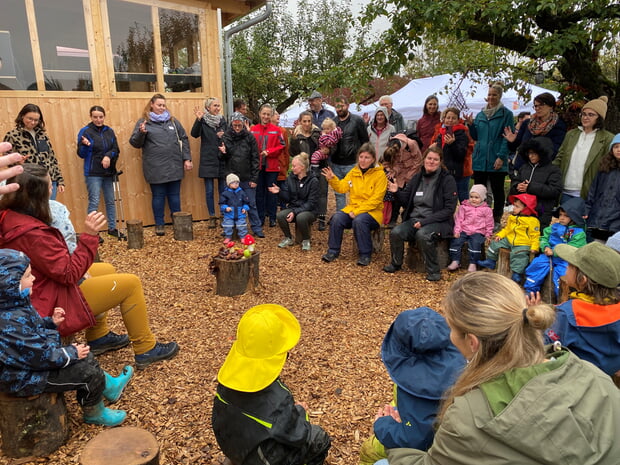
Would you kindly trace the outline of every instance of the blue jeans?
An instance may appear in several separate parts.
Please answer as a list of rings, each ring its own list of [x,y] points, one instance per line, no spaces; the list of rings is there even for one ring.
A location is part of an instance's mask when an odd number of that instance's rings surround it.
[[[278,196],[269,192],[267,188],[275,184],[277,180],[278,172],[268,172],[262,169],[259,172],[256,191],[256,203],[259,217],[262,225],[262,223],[267,215],[274,221],[276,220],[277,200]]]
[[[240,240],[247,235],[247,224],[246,215],[241,215],[243,216],[238,217],[236,221],[232,218],[224,217],[222,221],[223,232],[228,239],[232,238],[235,227]]]
[[[57,194],[58,183],[55,181],[53,181],[52,184],[52,192],[50,196],[51,201],[52,200],[56,200]]]
[[[353,229],[359,252],[359,256],[371,256],[373,248],[371,234],[371,230],[378,229],[380,225],[369,213],[363,213],[352,219],[348,214],[338,210],[330,219],[330,226],[328,242],[328,252],[339,256],[340,252],[344,229]]]
[[[347,165],[329,164],[334,174],[341,180],[342,180],[355,165]],[[337,211],[342,210],[346,205],[346,194],[335,193],[336,207]]]
[[[253,233],[256,234],[262,233],[262,222],[258,215],[258,211],[256,205],[256,188],[252,188],[249,186],[249,182],[243,181],[240,182],[240,186],[244,191],[247,196],[249,201],[248,206],[249,204],[250,209],[248,213],[248,217]]]
[[[459,236],[451,240],[449,248],[449,252],[450,260],[453,261],[461,262],[461,252],[463,244],[467,242],[468,243],[469,259],[470,263],[474,264],[480,260],[482,249],[484,245],[485,239],[484,235],[479,233],[475,233],[471,235],[467,235],[465,232],[461,232]]]
[[[88,206],[87,213],[99,210],[98,209],[100,198],[100,194],[103,189],[103,193],[107,220],[109,230],[112,230],[116,228],[116,214],[114,198],[113,177],[87,176],[85,179],[88,192]]]
[[[157,184],[150,184],[152,195],[152,208],[156,226],[157,225],[165,225],[164,216],[165,202],[167,197],[170,214],[180,211],[180,192],[181,180]]]
[[[225,182],[222,178],[204,178],[205,189],[206,203],[210,217],[215,215],[214,190],[214,183],[216,179],[218,183],[218,194],[221,195],[223,191],[225,186]]]

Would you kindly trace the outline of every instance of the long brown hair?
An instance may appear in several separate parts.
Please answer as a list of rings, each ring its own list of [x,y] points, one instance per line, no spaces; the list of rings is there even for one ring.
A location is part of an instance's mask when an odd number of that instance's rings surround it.
[[[146,121],[150,121],[149,113],[151,112],[151,106],[156,100],[161,99],[165,101],[166,101],[166,97],[162,94],[156,93],[151,98],[145,107],[143,111],[143,115],[142,116]],[[173,120],[172,114],[169,119]]]
[[[527,307],[523,291],[514,281],[495,273],[476,272],[467,275],[455,282],[444,299],[443,306],[446,319],[452,331],[462,336],[473,335],[479,340],[479,346],[463,372],[449,392],[441,408],[438,418],[439,422],[456,397],[461,396],[513,368],[527,367],[544,362],[545,356],[542,332],[554,322],[555,312],[553,306],[543,305]]]
[[[599,167],[599,171],[603,172],[608,173],[612,171],[620,169],[620,163],[613,154],[613,150],[611,150],[603,156],[600,163]]]
[[[17,212],[34,217],[46,224],[51,224],[52,219],[49,204],[50,193],[49,188],[50,179],[47,169],[37,164],[25,163],[23,166],[24,171],[20,174],[8,180],[7,183],[18,183],[20,187],[17,191],[6,194],[4,194],[0,200],[0,210],[10,209]]]
[[[39,113],[39,121],[35,127],[45,131],[45,124],[41,110],[39,106],[35,104],[29,103],[23,106],[18,114],[15,120],[16,128],[20,129],[24,127],[23,118],[28,113]]]

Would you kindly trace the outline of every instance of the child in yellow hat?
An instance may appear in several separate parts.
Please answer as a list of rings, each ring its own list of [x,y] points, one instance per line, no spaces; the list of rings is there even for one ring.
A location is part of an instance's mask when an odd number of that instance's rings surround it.
[[[237,329],[237,338],[218,373],[218,385],[213,407],[212,424],[218,445],[233,465],[260,463],[296,465],[319,465],[324,462],[331,444],[331,439],[321,427],[309,423],[307,413],[300,404],[296,404],[290,391],[279,378],[289,351],[297,345],[301,332],[299,323],[293,314],[284,307],[273,304],[263,304],[251,308],[242,316]]]

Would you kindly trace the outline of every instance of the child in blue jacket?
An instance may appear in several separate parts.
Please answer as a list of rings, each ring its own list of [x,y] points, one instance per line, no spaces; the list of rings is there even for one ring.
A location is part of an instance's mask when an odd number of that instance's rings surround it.
[[[224,234],[226,238],[231,239],[233,235],[233,229],[236,228],[238,236],[242,238],[248,234],[247,225],[247,214],[249,210],[249,200],[245,192],[239,185],[239,177],[231,172],[226,178],[226,182],[227,186],[222,193],[219,200],[220,207],[223,217],[222,226],[224,230]]]
[[[394,398],[393,405],[386,405],[377,412],[374,424],[374,435],[364,442],[360,451],[360,465],[369,465],[380,459],[387,457],[385,448],[401,448],[406,447],[426,450],[432,444],[434,436],[433,424],[445,391],[450,387],[460,374],[465,365],[465,359],[450,340],[450,330],[443,316],[428,307],[421,307],[400,313],[390,327],[383,341],[381,353],[383,361],[394,384]]]

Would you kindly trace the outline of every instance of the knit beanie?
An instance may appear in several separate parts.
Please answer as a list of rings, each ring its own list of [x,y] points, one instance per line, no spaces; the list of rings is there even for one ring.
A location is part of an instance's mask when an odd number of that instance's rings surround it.
[[[619,144],[620,144],[620,133],[619,133],[615,135],[610,144],[609,148],[610,152],[614,145]]]
[[[244,115],[239,112],[234,112],[231,118],[231,122],[238,121],[242,121],[242,122],[246,119]]]
[[[226,184],[227,186],[234,182],[240,182],[240,180],[238,176],[236,174],[232,173],[226,176]]]
[[[597,99],[589,100],[582,108],[582,110],[589,109],[593,110],[604,120],[606,116],[607,111],[607,107],[608,97],[606,96],[602,96]]]
[[[474,192],[478,194],[483,202],[484,201],[485,201],[487,197],[487,190],[485,186],[481,184],[474,184],[470,190],[470,193]]]

